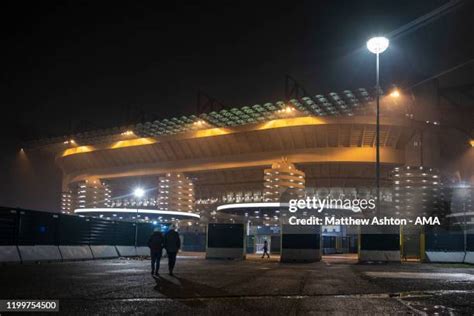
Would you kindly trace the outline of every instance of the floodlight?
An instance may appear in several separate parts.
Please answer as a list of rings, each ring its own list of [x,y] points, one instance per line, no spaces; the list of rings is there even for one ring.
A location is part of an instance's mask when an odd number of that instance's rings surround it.
[[[400,97],[400,93],[398,89],[394,89],[390,94],[390,96],[396,98]]]
[[[140,188],[136,188],[133,193],[134,196],[138,198],[139,198],[143,197],[145,193],[144,189]]]
[[[373,37],[367,41],[367,47],[369,51],[375,54],[380,54],[384,52],[388,47],[389,45],[389,41],[387,38],[383,37]]]

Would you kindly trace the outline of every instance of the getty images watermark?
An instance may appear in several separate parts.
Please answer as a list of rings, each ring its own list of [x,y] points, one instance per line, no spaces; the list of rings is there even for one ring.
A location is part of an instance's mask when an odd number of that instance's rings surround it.
[[[363,218],[348,216],[335,217],[334,215],[330,216],[319,217],[311,215],[310,217],[300,218],[293,216],[289,217],[289,225],[348,225],[367,226],[372,225],[377,226],[400,225],[406,225],[410,224],[419,225],[440,225],[439,218],[435,216],[431,217],[419,216],[413,219],[389,217],[385,216],[381,217]],[[290,213],[295,213],[300,210],[308,211],[309,210],[314,210],[318,213],[321,213],[325,210],[342,211],[347,210],[356,213],[360,213],[365,210],[373,210],[377,207],[374,199],[334,199],[327,197],[322,199],[314,197],[308,197],[305,199],[293,199],[289,201],[288,205]]]

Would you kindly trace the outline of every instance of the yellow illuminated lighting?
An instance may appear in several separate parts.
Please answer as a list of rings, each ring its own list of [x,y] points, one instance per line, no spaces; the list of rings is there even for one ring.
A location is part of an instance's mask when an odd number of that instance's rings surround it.
[[[196,138],[209,137],[214,136],[225,135],[230,133],[230,131],[229,129],[219,128],[210,128],[212,129],[207,129],[196,131],[194,133],[194,137]]]
[[[62,156],[64,157],[67,156],[75,154],[91,152],[95,149],[91,146],[79,146],[77,147],[70,148],[66,150],[65,150]]]
[[[398,89],[393,90],[390,94],[390,96],[396,98],[400,97],[400,93]]]
[[[290,127],[294,126],[317,125],[325,124],[328,122],[321,118],[313,117],[307,116],[309,117],[300,117],[277,119],[256,125],[256,130],[264,130],[268,129]],[[128,147],[154,144],[158,142],[155,138],[137,138],[135,139],[131,139],[118,141],[105,148],[95,148],[91,146],[81,146],[68,149],[63,153],[63,157],[69,155],[88,152],[103,149],[115,149]],[[195,131],[190,135],[193,138],[200,138],[224,135],[226,135],[234,132],[234,130],[229,128],[209,128]],[[294,108],[289,107],[290,111],[295,111]],[[207,124],[204,120],[202,124]],[[286,112],[286,108],[282,110]]]
[[[200,120],[193,123],[196,125],[201,126],[205,124],[206,122],[202,120]]]
[[[126,131],[121,133],[122,136],[130,136],[134,135],[134,132],[132,130],[128,130]]]
[[[277,119],[262,124],[258,129],[261,130],[269,129],[274,128],[278,128],[295,126],[310,125],[317,125],[324,124],[327,122],[326,121],[320,118],[312,117],[297,117],[295,118]]]
[[[281,109],[275,112],[280,113],[286,113],[288,114],[293,112],[294,111],[296,110],[294,108],[290,106],[287,106],[283,109]]]
[[[152,144],[156,143],[157,142],[155,139],[151,138],[137,138],[139,139],[134,139],[119,141],[111,145],[110,149],[115,149],[119,148],[137,146]]]
[[[470,141],[471,148],[472,147],[474,147],[474,139]]]

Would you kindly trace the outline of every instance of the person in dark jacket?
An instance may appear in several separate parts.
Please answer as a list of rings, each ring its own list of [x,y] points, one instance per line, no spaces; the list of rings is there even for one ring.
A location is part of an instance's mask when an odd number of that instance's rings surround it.
[[[264,258],[266,254],[269,259],[270,257],[270,256],[268,252],[268,244],[267,240],[264,240],[263,251],[262,259],[263,258]]]
[[[150,237],[148,241],[148,246],[150,249],[152,276],[159,276],[159,272],[160,262],[162,255],[162,251],[164,244],[164,237],[159,228],[155,228],[154,232],[153,233]]]
[[[168,260],[169,274],[173,276],[173,272],[176,261],[176,257],[179,250],[181,246],[181,243],[179,235],[175,230],[175,226],[171,226],[169,231],[165,234],[164,239],[164,246],[166,250],[168,256]]]

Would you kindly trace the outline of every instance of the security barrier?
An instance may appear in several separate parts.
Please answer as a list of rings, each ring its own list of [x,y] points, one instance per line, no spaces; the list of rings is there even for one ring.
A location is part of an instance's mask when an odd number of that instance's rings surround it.
[[[430,262],[463,263],[474,263],[474,235],[472,231],[464,232],[460,230],[454,231],[449,231],[439,229],[428,231],[425,236],[426,261]]]
[[[74,245],[70,246],[64,245],[59,245],[59,249],[61,256],[63,260],[88,260],[93,259],[92,251],[91,250],[89,246],[85,245]]]
[[[54,261],[63,260],[82,260],[123,256],[149,256],[147,242],[155,227],[152,223],[137,223],[137,243],[135,243],[135,223],[131,222],[109,220],[105,219],[0,207],[0,262]],[[245,252],[253,251],[253,236],[244,236],[244,227],[240,224],[210,224],[208,240],[206,245],[206,235],[201,233],[183,233],[182,247],[183,251],[202,251],[207,247],[207,257],[245,258]],[[425,255],[420,259],[430,262],[453,262],[474,264],[474,231],[470,230],[447,231],[440,229],[425,231],[420,242],[420,252]],[[360,235],[359,261],[400,261],[400,236],[397,232],[398,226],[383,234],[365,229]],[[271,253],[282,252],[283,262],[288,256],[288,252],[302,252],[292,247],[309,248],[303,246],[306,236],[297,239],[292,243],[293,234],[287,230],[282,233],[282,249],[277,249],[280,245],[279,236],[272,236],[271,245]],[[318,254],[323,249],[325,253],[355,248],[357,236],[342,241],[324,236],[322,240],[322,249],[317,249]],[[320,234],[316,233],[320,239]]]
[[[306,226],[286,225],[282,225],[281,236],[281,262],[313,262],[321,260],[321,226]]]
[[[206,259],[245,259],[245,230],[243,224],[216,224],[208,224],[207,236]]]
[[[364,262],[374,261],[391,262],[401,262],[400,251],[400,226],[385,226],[381,227],[361,226],[361,230],[359,248],[359,261]]]
[[[21,259],[18,250],[17,246],[0,246],[0,262],[14,263],[15,262],[21,262]]]
[[[56,261],[67,260],[81,260],[107,258],[112,258],[120,256],[149,256],[149,251],[147,245],[148,239],[155,227],[152,223],[138,223],[137,230],[137,247],[135,247],[136,224],[131,222],[108,220],[96,218],[37,211],[0,207],[0,262]]]

